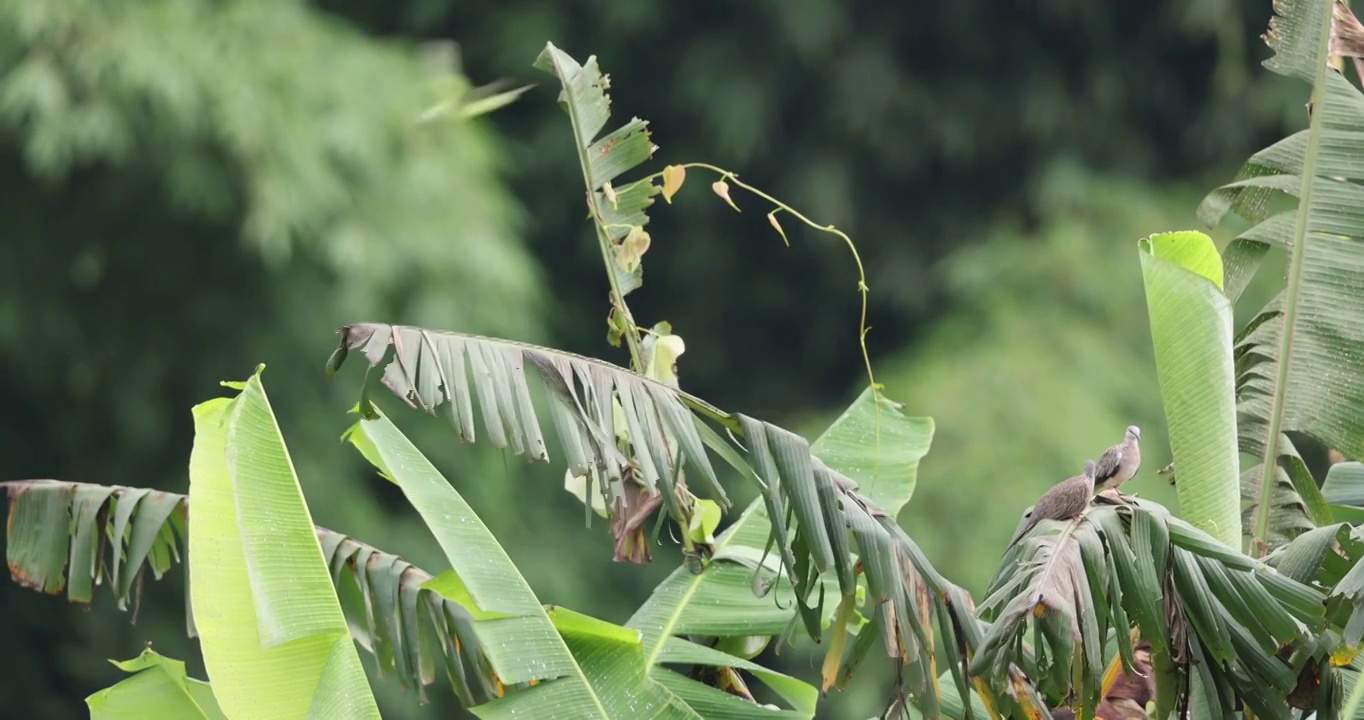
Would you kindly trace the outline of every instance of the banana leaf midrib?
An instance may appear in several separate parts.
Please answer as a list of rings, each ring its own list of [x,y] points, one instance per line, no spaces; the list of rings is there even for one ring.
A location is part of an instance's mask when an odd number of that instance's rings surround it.
[[[1302,278],[1309,235],[1308,228],[1316,180],[1316,168],[1326,111],[1320,104],[1326,94],[1327,63],[1318,61],[1312,86],[1312,105],[1306,149],[1300,176],[1300,189],[1292,239],[1293,245],[1288,254],[1287,286],[1283,295],[1282,309],[1284,324],[1280,336],[1277,373],[1274,383],[1262,468],[1277,468],[1279,439],[1287,403],[1287,394],[1299,307],[1302,297]],[[1258,553],[1262,556],[1269,551],[1270,513],[1275,482],[1263,482],[1257,504],[1254,536],[1258,541]],[[1326,48],[1329,41],[1331,22],[1323,23],[1317,47]]]

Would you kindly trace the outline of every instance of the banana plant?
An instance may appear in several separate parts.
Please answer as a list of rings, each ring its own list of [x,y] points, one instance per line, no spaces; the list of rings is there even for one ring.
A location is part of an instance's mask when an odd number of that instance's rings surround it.
[[[1067,522],[1051,521],[1050,532],[1030,536],[1008,551],[978,610],[992,623],[971,664],[972,674],[1007,678],[1010,664],[1019,667],[1045,697],[1063,698],[1074,692],[1079,715],[1090,717],[1105,694],[1105,675],[1113,665],[1105,650],[1111,642],[1125,672],[1137,669],[1130,629],[1134,626],[1150,651],[1157,717],[1167,717],[1176,707],[1176,700],[1199,692],[1209,711],[1224,716],[1244,705],[1263,717],[1288,717],[1288,699],[1307,663],[1320,664],[1333,649],[1318,644],[1330,625],[1326,613],[1327,590],[1276,571],[1272,566],[1244,555],[1152,502],[1130,499],[1120,504],[1097,503],[1083,517]],[[1304,648],[1292,657],[1279,653],[1281,648]]]
[[[648,210],[657,194],[670,201],[686,177],[682,165],[618,186],[619,179],[653,155],[647,124],[637,118],[603,135],[611,113],[606,80],[593,57],[581,64],[550,44],[536,64],[559,79],[611,292],[610,335],[630,350],[631,367],[507,340],[380,323],[346,324],[328,370],[359,354],[366,364],[356,423],[345,437],[383,478],[399,487],[439,542],[450,566],[433,575],[341,534],[314,529],[258,374],[197,409],[190,500],[145,489],[41,481],[11,483],[7,551],[16,582],[85,602],[105,580],[125,609],[148,571],[156,578],[187,557],[190,632],[201,636],[212,685],[191,682],[171,661],[147,656],[120,666],[138,673],[101,696],[108,704],[138,683],[160,682],[177,703],[212,690],[204,716],[377,715],[350,638],[419,693],[443,671],[461,702],[482,717],[813,717],[818,689],[752,662],[772,638],[797,627],[827,644],[821,688],[839,686],[874,648],[896,661],[896,690],[886,714],[962,717],[1091,717],[1110,710],[1124,679],[1147,676],[1157,715],[1289,717],[1297,709],[1327,720],[1362,703],[1355,649],[1364,633],[1364,543],[1346,519],[1362,519],[1357,464],[1337,463],[1321,490],[1286,433],[1306,435],[1354,460],[1364,456],[1364,258],[1357,143],[1364,96],[1327,62],[1335,55],[1359,56],[1348,9],[1315,0],[1284,0],[1270,25],[1271,69],[1312,84],[1309,128],[1255,155],[1234,182],[1210,194],[1200,210],[1212,222],[1234,212],[1256,223],[1221,253],[1200,233],[1155,234],[1138,245],[1181,505],[1179,515],[1136,498],[1105,498],[1072,520],[1048,521],[1006,552],[980,606],[939,572],[896,520],[931,441],[932,420],[908,417],[873,384],[816,443],[775,425],[715,406],[680,389],[673,363],[682,346],[663,323],[642,331],[624,300],[641,282]],[[397,398],[420,411],[446,414],[460,437],[548,463],[552,434],[590,519],[594,507],[612,519],[618,559],[642,562],[643,523],[657,507],[682,530],[683,561],[623,627],[541,602],[458,492],[403,435],[370,395],[371,373]],[[1275,245],[1287,252],[1286,282],[1278,297],[1234,334],[1232,308]],[[716,459],[761,495],[720,533],[718,514],[731,510]],[[742,673],[768,686],[787,708],[757,703]],[[1243,553],[1239,493],[1248,497],[1251,556]],[[1275,194],[1297,198],[1291,210],[1270,211]],[[711,187],[728,204],[732,172]],[[1240,454],[1260,459],[1243,473]]]
[[[238,386],[241,396],[208,401],[196,409],[197,428],[189,497],[143,489],[46,481],[10,482],[9,559],[13,577],[32,587],[88,603],[92,584],[108,582],[124,608],[146,571],[160,577],[183,557],[192,570],[189,595],[217,703],[225,717],[298,716],[317,711],[331,717],[368,715],[373,708],[368,684],[354,657],[353,637],[406,685],[425,689],[443,668],[459,699],[481,717],[537,717],[628,718],[645,708],[660,717],[813,717],[818,692],[812,686],[718,649],[674,637],[646,663],[644,633],[540,602],[495,539],[451,485],[385,416],[361,420],[345,435],[353,447],[405,493],[445,551],[451,567],[435,576],[341,534],[312,527],[258,374]],[[792,706],[790,710],[745,700],[667,668],[665,664],[748,672]],[[164,675],[166,665],[144,658],[119,667]],[[189,692],[202,693],[205,685],[177,679]]]
[[[930,707],[937,703],[933,627],[952,613],[954,587],[935,570],[891,514],[864,491],[859,481],[835,468],[840,465],[869,482],[867,490],[884,496],[896,512],[909,497],[905,489],[928,445],[932,421],[904,417],[897,406],[870,389],[853,407],[843,429],[831,436],[830,466],[800,435],[748,416],[727,413],[682,391],[602,361],[520,343],[400,326],[363,324],[344,327],[330,366],[334,371],[357,349],[373,368],[382,368],[382,384],[411,406],[433,413],[443,409],[466,441],[474,439],[475,404],[487,428],[488,442],[539,461],[550,458],[527,376],[537,377],[571,473],[606,479],[588,492],[601,492],[605,506],[623,515],[641,497],[624,491],[626,480],[642,479],[646,490],[683,519],[682,462],[703,476],[724,502],[708,449],[760,489],[762,507],[752,507],[709,549],[711,564],[685,569],[706,579],[678,582],[693,590],[713,583],[758,597],[732,600],[746,606],[773,605],[755,610],[766,622],[741,625],[743,636],[777,635],[791,619],[791,600],[805,632],[818,640],[829,617],[837,612],[824,686],[832,685],[856,612],[868,619],[858,638],[881,639],[885,653],[899,661],[907,674],[907,694]],[[720,635],[680,625],[688,608],[654,604],[633,620],[650,634],[650,660],[664,658],[677,633]],[[622,408],[628,442],[618,446],[615,407]],[[874,645],[866,639],[852,649],[847,662],[851,666]],[[368,417],[379,417],[371,402],[362,395],[361,412]],[[721,436],[721,430],[743,439],[744,447]],[[665,581],[664,599],[676,591]]]

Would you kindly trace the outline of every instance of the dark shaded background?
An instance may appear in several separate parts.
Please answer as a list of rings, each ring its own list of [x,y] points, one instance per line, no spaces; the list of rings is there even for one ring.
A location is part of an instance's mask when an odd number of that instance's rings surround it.
[[[1230,176],[1244,157],[1303,123],[1302,90],[1260,69],[1269,3],[1208,0],[1110,4],[1062,0],[1021,3],[774,2],[244,2],[73,2],[0,4],[0,407],[0,478],[51,477],[186,491],[191,407],[265,361],[267,382],[316,520],[439,571],[441,557],[412,512],[338,443],[359,375],[328,382],[321,371],[339,324],[362,319],[401,322],[529,340],[625,363],[624,352],[605,345],[606,281],[581,201],[580,175],[552,78],[529,67],[548,40],[581,60],[594,53],[611,77],[614,120],[650,119],[659,163],[707,160],[853,235],[869,272],[873,359],[890,396],[937,420],[938,434],[903,522],[950,577],[979,592],[1023,506],[1140,421],[1152,470],[1168,463],[1134,245],[1150,231],[1199,227],[1192,211],[1203,191]],[[865,383],[857,342],[856,272],[846,250],[830,238],[786,225],[793,247],[783,248],[753,198],[735,194],[744,214],[733,214],[694,173],[677,201],[654,207],[644,288],[630,298],[642,324],[666,318],[689,343],[681,362],[684,387],[720,405],[815,434]],[[481,512],[543,598],[620,623],[679,559],[666,547],[646,569],[612,564],[604,526],[585,528],[558,466],[530,468],[483,448],[460,448],[439,421],[402,413],[397,418]],[[84,696],[120,677],[103,659],[134,657],[145,641],[203,671],[185,632],[179,570],[148,588],[136,626],[102,595],[91,610],[0,583],[0,707],[7,718],[82,717]],[[541,84],[515,104],[475,124],[416,129],[410,119],[435,96],[415,40],[456,40],[470,80]],[[885,673],[872,665],[821,716],[860,717],[875,712]],[[388,679],[375,682],[385,717],[447,717],[454,702],[443,692],[425,709]],[[762,659],[813,680],[818,662],[800,651]],[[1150,474],[1139,492],[1173,503],[1170,490]]]

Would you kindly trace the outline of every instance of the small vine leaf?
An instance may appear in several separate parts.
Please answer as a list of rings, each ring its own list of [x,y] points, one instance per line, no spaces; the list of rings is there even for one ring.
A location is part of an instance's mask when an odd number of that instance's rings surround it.
[[[667,203],[671,204],[671,199],[682,187],[685,181],[686,173],[685,167],[673,165],[670,165],[664,168],[662,175],[663,182],[662,193]]]
[[[634,226],[616,249],[615,260],[618,267],[627,273],[632,272],[639,267],[643,256],[651,244],[651,237],[642,227]]]
[[[770,225],[778,232],[786,246],[790,247],[789,240],[778,220],[776,216],[777,210],[774,210],[767,215],[767,218]]]
[[[607,341],[613,347],[619,348],[624,334],[628,329],[628,323],[616,307],[613,306],[607,317],[608,330]]]
[[[603,194],[605,197],[611,204],[613,208],[618,208],[618,201],[616,193],[610,182],[609,181],[603,184],[602,189]]]
[[[729,193],[729,184],[723,180],[717,180],[712,185],[712,190],[720,197],[731,207],[737,211],[741,211],[732,199]]]

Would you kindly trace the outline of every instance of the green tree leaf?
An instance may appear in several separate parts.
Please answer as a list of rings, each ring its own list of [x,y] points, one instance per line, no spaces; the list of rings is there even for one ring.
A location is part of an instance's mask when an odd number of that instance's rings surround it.
[[[463,440],[473,442],[475,438],[474,402],[476,398],[490,444],[536,460],[548,461],[548,451],[527,381],[527,368],[543,381],[569,469],[575,477],[585,476],[590,465],[601,472],[612,504],[623,496],[622,477],[638,468],[646,487],[662,494],[664,505],[679,518],[675,497],[678,470],[672,461],[675,446],[685,452],[687,465],[708,482],[722,508],[730,506],[705,450],[688,408],[715,419],[733,422],[726,413],[680,390],[599,360],[523,343],[395,325],[360,323],[343,327],[340,347],[334,357],[359,349],[372,367],[384,366],[383,383],[406,403],[432,413],[444,405]],[[617,426],[611,398],[619,397],[637,462],[633,463],[616,446]]]

